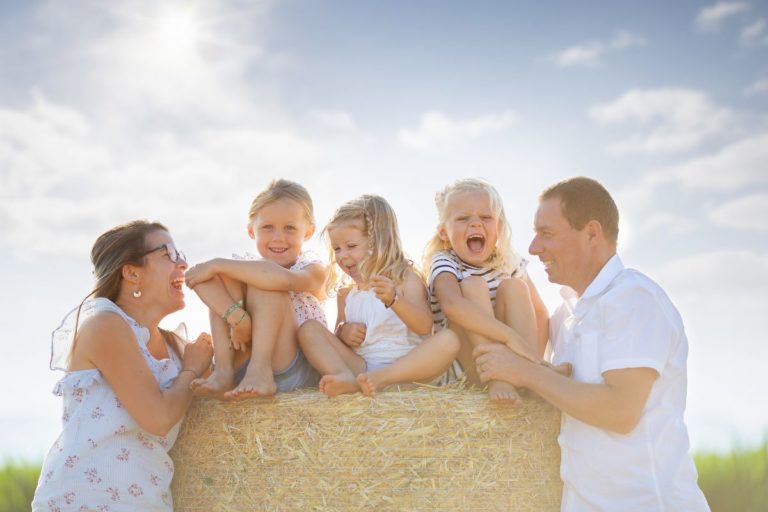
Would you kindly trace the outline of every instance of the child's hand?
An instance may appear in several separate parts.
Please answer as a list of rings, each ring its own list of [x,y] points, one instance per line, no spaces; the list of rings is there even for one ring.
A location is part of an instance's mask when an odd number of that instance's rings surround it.
[[[376,296],[387,307],[391,306],[394,302],[396,295],[396,289],[392,280],[380,275],[371,276],[370,285]]]
[[[210,366],[213,354],[213,349],[211,336],[206,333],[201,333],[195,341],[185,345],[182,361],[182,368],[192,370],[198,376],[202,376],[206,373]]]
[[[213,260],[195,265],[188,269],[185,274],[185,279],[187,287],[192,288],[203,282],[207,281],[213,278],[216,274],[214,267],[214,260]]]
[[[354,322],[350,323],[344,323],[339,330],[339,339],[351,348],[356,348],[360,346],[365,339],[366,331],[366,325],[363,323],[357,323]]]

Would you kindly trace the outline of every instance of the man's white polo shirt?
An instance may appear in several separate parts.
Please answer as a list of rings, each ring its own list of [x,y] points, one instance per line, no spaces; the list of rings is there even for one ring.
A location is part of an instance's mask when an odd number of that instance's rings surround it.
[[[681,317],[662,289],[647,277],[635,270],[625,269],[618,255],[613,255],[579,299],[571,288],[562,289],[564,302],[552,317],[550,324],[554,363],[571,362],[574,369],[573,378],[581,382],[603,383],[603,371],[647,367],[658,373],[639,423],[633,431],[624,435],[596,428],[564,414],[559,439],[562,454],[561,475],[564,483],[562,511],[708,511],[709,507],[697,483],[697,472],[688,451],[689,441],[683,418],[686,401],[686,374],[687,342]]]

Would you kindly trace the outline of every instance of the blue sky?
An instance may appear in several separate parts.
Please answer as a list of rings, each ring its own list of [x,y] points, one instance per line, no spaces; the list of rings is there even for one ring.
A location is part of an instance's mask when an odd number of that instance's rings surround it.
[[[279,2],[118,0],[110,3],[85,1],[0,3],[0,264],[6,291],[0,296],[3,393],[0,397],[0,455],[41,457],[57,433],[60,404],[50,392],[58,376],[47,369],[50,332],[90,289],[89,249],[95,237],[110,226],[139,217],[165,222],[192,261],[253,249],[244,229],[250,199],[275,176],[301,181],[312,193],[320,226],[340,203],[367,191],[384,195],[398,212],[405,249],[417,260],[437,221],[432,200],[437,190],[458,177],[483,176],[499,188],[512,224],[516,249],[526,254],[538,192],[560,179],[581,174],[596,177],[615,195],[621,212],[620,255],[663,285],[684,316],[690,342],[688,422],[694,449],[720,448],[761,440],[768,427],[768,394],[759,378],[767,355],[768,259],[768,7],[764,2],[404,2],[285,0]],[[193,334],[206,328],[206,314],[197,299],[188,294],[188,308],[168,319],[168,326],[186,320]],[[530,273],[551,309],[558,304],[557,287],[549,284],[538,261],[531,261]]]

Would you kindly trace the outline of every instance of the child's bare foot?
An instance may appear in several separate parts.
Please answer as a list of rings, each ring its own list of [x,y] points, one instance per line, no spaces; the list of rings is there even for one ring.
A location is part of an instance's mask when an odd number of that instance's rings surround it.
[[[230,330],[230,336],[233,342],[241,347],[250,345],[252,334],[252,324],[250,315],[244,310],[242,310],[242,319],[235,325],[231,325]]]
[[[258,397],[266,397],[274,395],[277,390],[272,371],[271,366],[258,367],[252,361],[248,366],[244,377],[240,383],[232,390],[224,394],[225,398],[235,400],[239,400]]]
[[[352,373],[346,372],[348,373],[326,375],[321,378],[319,384],[320,391],[329,397],[333,397],[344,394],[354,393],[360,391],[360,388]]]
[[[384,388],[386,384],[381,377],[382,377],[380,373],[376,371],[374,371],[367,373],[362,373],[358,375],[356,380],[363,394],[371,397],[375,396],[376,392]]]
[[[190,384],[190,388],[195,395],[205,396],[221,400],[225,399],[225,393],[230,391],[234,386],[234,378],[232,372],[217,371],[215,369],[212,374],[207,378],[198,378],[193,380]]]
[[[489,393],[489,397],[492,402],[503,403],[512,405],[518,403],[520,400],[520,396],[513,385],[500,381],[492,381],[488,383]]]

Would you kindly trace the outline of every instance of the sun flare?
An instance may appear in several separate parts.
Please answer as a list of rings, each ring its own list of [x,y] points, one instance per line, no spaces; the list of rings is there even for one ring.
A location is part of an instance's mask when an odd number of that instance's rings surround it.
[[[193,11],[169,10],[162,13],[158,18],[156,26],[156,35],[160,46],[168,51],[181,51],[195,46],[201,37],[202,31],[202,24]]]

